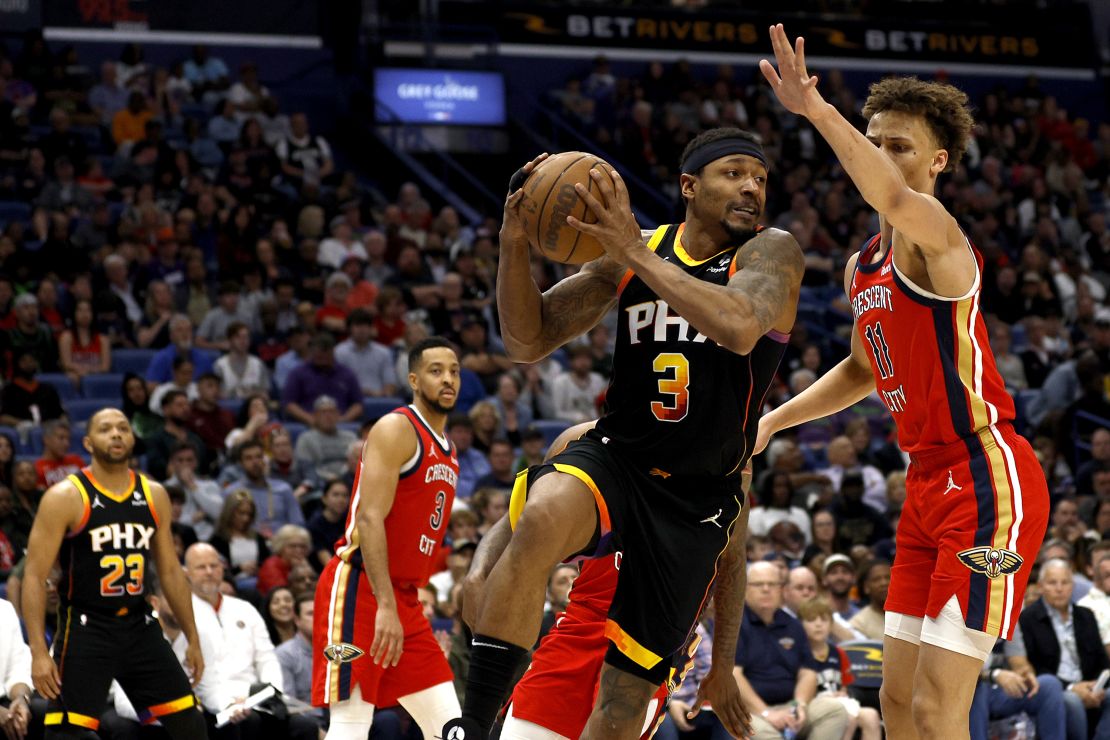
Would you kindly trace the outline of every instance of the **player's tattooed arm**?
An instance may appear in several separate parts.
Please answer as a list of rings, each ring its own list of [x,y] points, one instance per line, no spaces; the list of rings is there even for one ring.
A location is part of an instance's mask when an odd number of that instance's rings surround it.
[[[765,334],[777,325],[793,324],[802,279],[805,269],[805,259],[799,244],[789,232],[776,229],[767,229],[743,246],[737,256],[738,269],[728,283],[728,287],[734,293],[739,322],[736,328],[742,344],[751,347]],[[784,312],[789,312],[789,320],[784,322]]]
[[[625,268],[604,256],[585,265],[580,272],[561,281],[544,293],[540,293],[531,275],[527,254],[513,255],[511,251],[503,250],[497,277],[497,289],[501,332],[509,357],[518,362],[535,362],[596,325],[615,304],[618,296],[617,289]]]

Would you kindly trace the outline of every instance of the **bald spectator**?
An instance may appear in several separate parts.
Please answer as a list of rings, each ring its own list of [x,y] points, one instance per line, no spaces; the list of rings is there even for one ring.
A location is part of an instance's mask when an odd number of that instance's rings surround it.
[[[791,569],[788,573],[786,582],[783,588],[783,602],[782,609],[790,616],[797,619],[799,606],[807,601],[818,596],[818,583],[815,575],[808,567],[798,566]]]
[[[393,354],[387,347],[375,341],[376,329],[373,315],[364,309],[355,309],[347,318],[348,339],[340,343],[335,350],[336,361],[353,370],[357,376],[362,395],[371,397],[396,396],[398,387]]]
[[[751,713],[756,739],[795,737],[800,734],[814,740],[840,740],[848,721],[846,709],[838,700],[829,698],[815,698],[819,666],[810,651],[808,639],[801,623],[782,610],[782,580],[776,565],[765,562],[751,563],[748,570],[746,605],[736,655],[736,679],[746,706]]]
[[[215,660],[206,663],[206,671],[214,671],[222,680],[221,702],[238,703],[250,695],[252,688],[259,684],[270,684],[280,691],[284,688],[282,671],[262,616],[250,603],[222,592],[224,569],[218,552],[207,543],[196,543],[185,552],[185,568],[193,593],[193,609],[198,633],[203,641],[209,639],[215,644]],[[243,709],[236,712],[233,720],[240,732],[238,737],[251,740],[284,737],[294,740],[316,740],[318,731],[314,721],[298,714],[281,719],[269,712]],[[205,706],[211,713],[215,707]]]
[[[335,361],[335,342],[331,335],[325,332],[315,336],[311,341],[309,360],[296,367],[289,375],[283,390],[282,399],[286,414],[299,422],[311,425],[314,419],[310,410],[321,395],[329,395],[336,401],[340,414],[340,421],[352,421],[361,418],[363,412],[361,391],[357,377],[349,368]]]

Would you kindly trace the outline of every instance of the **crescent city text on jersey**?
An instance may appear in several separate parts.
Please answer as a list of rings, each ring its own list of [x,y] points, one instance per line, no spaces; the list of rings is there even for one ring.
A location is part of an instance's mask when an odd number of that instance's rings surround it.
[[[892,292],[889,287],[882,285],[876,285],[865,288],[855,295],[852,301],[852,309],[857,320],[866,312],[877,309],[884,309],[893,312],[891,297]]]
[[[429,483],[437,481],[446,481],[450,486],[455,487],[457,483],[457,474],[454,469],[445,464],[435,464],[427,468],[425,478],[425,483]]]

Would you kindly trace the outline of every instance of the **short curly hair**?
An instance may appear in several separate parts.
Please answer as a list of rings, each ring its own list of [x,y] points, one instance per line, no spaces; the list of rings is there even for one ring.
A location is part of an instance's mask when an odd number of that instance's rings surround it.
[[[863,116],[868,119],[882,111],[891,110],[923,116],[938,145],[948,152],[949,158],[945,171],[950,171],[958,164],[966,151],[974,122],[968,103],[968,95],[950,84],[925,81],[911,77],[889,77],[873,84],[863,108]]]

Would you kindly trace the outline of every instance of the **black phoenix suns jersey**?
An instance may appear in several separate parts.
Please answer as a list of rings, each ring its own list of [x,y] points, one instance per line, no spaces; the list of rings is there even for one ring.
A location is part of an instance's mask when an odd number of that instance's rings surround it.
[[[139,473],[131,470],[131,485],[126,493],[114,494],[99,485],[88,467],[67,478],[76,487],[84,501],[83,521],[63,541],[59,557],[62,573],[58,588],[61,606],[120,616],[141,611],[144,606],[144,575],[151,564],[151,551],[158,520],[147,479]]]
[[[756,437],[760,406],[778,367],[789,335],[773,331],[761,337],[749,355],[740,355],[720,346],[694,328],[629,270],[621,282],[618,306],[618,328],[612,379],[606,395],[605,411],[595,429],[630,460],[646,468],[657,468],[666,475],[723,476],[738,472],[749,456]],[[740,246],[732,246],[705,260],[692,260],[680,243],[684,224],[660,226],[648,240],[648,247],[695,278],[723,286],[737,270],[735,257]]]

